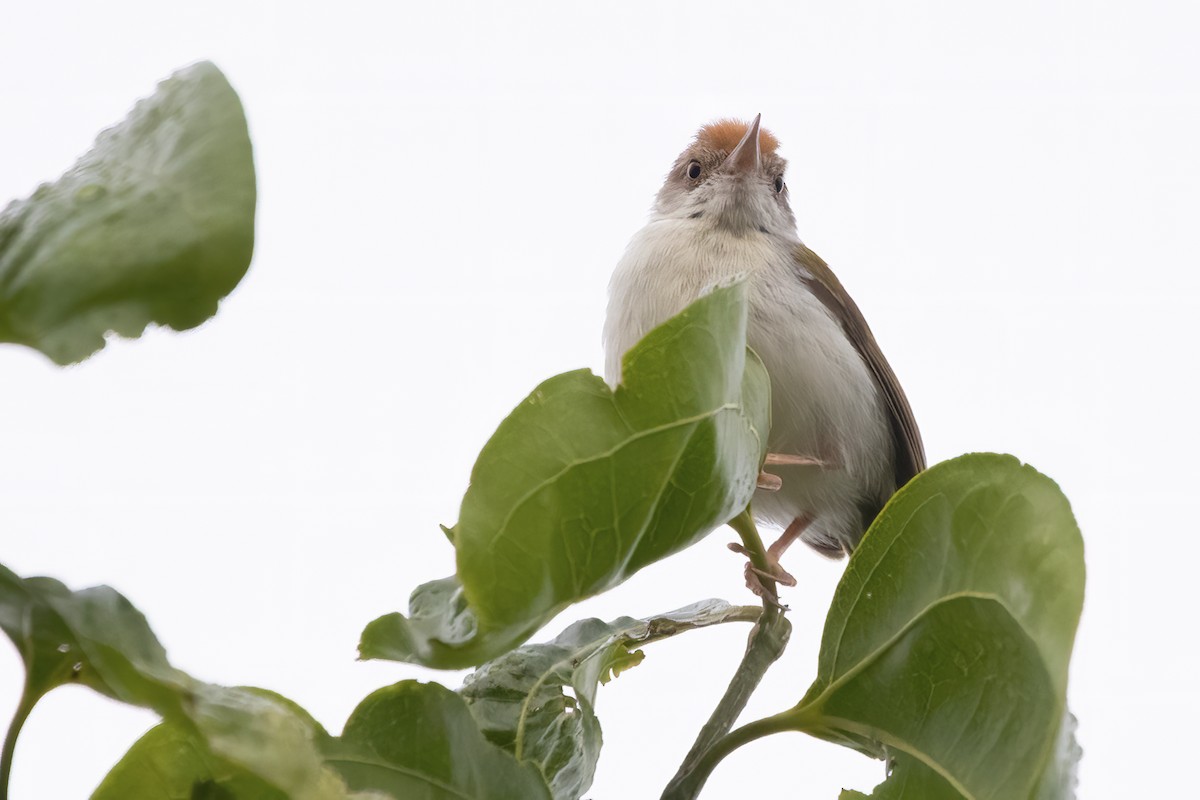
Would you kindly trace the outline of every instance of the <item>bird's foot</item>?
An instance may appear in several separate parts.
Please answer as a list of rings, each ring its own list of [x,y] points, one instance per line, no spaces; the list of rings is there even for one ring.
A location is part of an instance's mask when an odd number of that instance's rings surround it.
[[[815,466],[821,468],[826,468],[830,466],[829,462],[809,456],[775,453],[768,453],[765,458],[764,465],[801,466]],[[782,480],[779,476],[761,470],[757,482],[757,489],[773,492],[778,491],[782,488]]]
[[[767,569],[761,569],[757,567],[750,561],[746,563],[744,571],[746,585],[755,595],[782,610],[787,610],[787,607],[779,602],[776,584],[792,587],[797,584],[796,578],[786,571],[775,557],[768,554],[767,559]],[[741,543],[728,543],[729,549],[740,554],[750,557],[750,553]]]
[[[796,578],[782,567],[780,560],[788,548],[804,531],[812,523],[812,517],[803,515],[794,519],[777,541],[770,546],[765,554],[766,569],[761,569],[749,561],[745,567],[746,586],[757,596],[781,609],[787,608],[779,602],[776,584],[794,588],[797,584]],[[729,543],[729,549],[750,558],[752,553],[741,543]]]
[[[778,476],[764,471],[760,471],[757,481],[757,488],[764,491],[776,492],[782,487],[782,479]]]
[[[771,465],[812,466],[825,467],[829,465],[826,461],[809,456],[777,453],[767,453],[764,464]]]

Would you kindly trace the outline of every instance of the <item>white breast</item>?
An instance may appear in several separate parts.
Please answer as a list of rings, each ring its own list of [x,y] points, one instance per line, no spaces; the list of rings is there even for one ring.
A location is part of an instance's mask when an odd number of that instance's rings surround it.
[[[783,527],[801,513],[816,516],[805,538],[812,542],[852,547],[863,534],[863,508],[881,505],[895,488],[891,470],[894,457],[883,400],[867,367],[834,318],[799,278],[801,268],[793,257],[795,238],[754,232],[742,237],[698,219],[657,219],[636,234],[612,276],[605,332],[606,378],[613,386],[619,381],[621,356],[652,328],[676,314],[714,283],[743,274],[750,276],[749,344],[764,361],[772,380],[772,410],[771,451],[821,458],[829,468],[797,467],[771,468],[783,478],[783,489],[778,493],[759,492],[754,501],[755,516]]]

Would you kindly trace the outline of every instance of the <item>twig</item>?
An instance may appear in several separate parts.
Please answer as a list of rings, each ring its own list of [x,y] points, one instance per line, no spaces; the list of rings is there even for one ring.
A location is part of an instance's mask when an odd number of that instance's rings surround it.
[[[778,603],[774,582],[767,580],[765,584],[762,614],[750,633],[745,654],[723,696],[698,735],[697,739],[677,772],[662,794],[662,800],[692,800],[699,792],[716,763],[728,750],[715,756],[714,748],[719,744],[729,744],[729,732],[769,667],[780,657],[789,639],[791,627]],[[766,552],[748,508],[728,524],[739,533],[752,564],[765,572],[768,568]]]

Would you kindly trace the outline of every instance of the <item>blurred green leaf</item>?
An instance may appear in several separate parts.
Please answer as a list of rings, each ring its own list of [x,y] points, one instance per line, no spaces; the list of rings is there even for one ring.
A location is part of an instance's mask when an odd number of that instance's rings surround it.
[[[117,700],[155,710],[168,721],[191,733],[213,754],[297,800],[339,800],[345,797],[345,787],[323,764],[314,742],[321,732],[310,717],[293,704],[263,691],[222,687],[197,681],[168,663],[165,652],[141,614],[119,593],[104,585],[73,593],[57,580],[46,578],[23,579],[0,565],[0,626],[15,644],[25,664],[27,677],[16,720],[8,735],[8,756],[25,716],[41,696],[58,686],[75,681]]]
[[[600,752],[601,730],[594,710],[597,687],[641,661],[644,654],[637,647],[689,630],[734,621],[756,621],[762,608],[732,605],[720,600],[707,600],[661,615],[642,620],[623,617],[608,623],[592,618],[574,623],[551,642],[524,646],[487,663],[468,676],[460,692],[487,739],[514,754],[519,761],[535,763],[549,784],[555,800],[576,800],[590,787]]]
[[[396,613],[372,622],[362,636],[361,657],[404,660],[440,668],[457,668],[481,663],[516,646],[566,606],[619,584],[644,566],[691,545],[744,509],[754,492],[769,425],[769,381],[763,366],[745,347],[746,307],[744,282],[714,290],[653,331],[624,356],[624,383],[614,391],[588,371],[567,372],[543,383],[503,421],[478,458],[452,535],[457,553],[457,576],[423,585],[411,597],[409,620]]]
[[[0,565],[0,626],[18,649],[27,671],[25,694],[33,703],[52,689],[68,683],[80,683],[110,697],[154,709],[167,716],[185,716],[193,681],[184,673],[172,667],[142,614],[120,594],[105,585],[73,592],[55,579],[39,577],[23,579]]]
[[[289,800],[288,795],[260,778],[213,755],[198,737],[186,726],[164,721],[142,736],[112,769],[93,794],[90,800],[191,800],[198,797],[226,800]]]
[[[322,746],[329,761],[353,790],[364,792],[375,791],[402,800],[550,800],[551,795],[540,773],[532,764],[519,764],[510,754],[486,740],[461,697],[440,685],[405,681],[373,692],[353,712],[340,739],[327,739]]]
[[[1027,800],[1050,765],[1065,704],[1067,669],[1082,605],[1085,575],[1081,537],[1067,502],[1053,482],[1011,457],[976,453],[939,464],[918,476],[891,500],[851,558],[827,618],[817,679],[802,702],[778,721],[878,756],[908,753],[966,796],[980,800]],[[927,779],[906,759],[897,755],[901,779]]]
[[[106,331],[137,337],[152,321],[181,330],[199,325],[216,312],[218,301],[233,289],[247,270],[253,250],[256,189],[251,145],[240,100],[221,72],[211,63],[202,62],[179,71],[159,85],[154,95],[139,102],[123,122],[99,134],[94,147],[55,183],[41,185],[29,199],[13,202],[0,213],[0,340],[33,346],[61,365],[81,360],[103,347]]]

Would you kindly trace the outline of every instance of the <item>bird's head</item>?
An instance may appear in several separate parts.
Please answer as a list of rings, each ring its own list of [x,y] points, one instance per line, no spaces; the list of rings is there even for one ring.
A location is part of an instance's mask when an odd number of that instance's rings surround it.
[[[751,123],[730,119],[723,119],[702,127],[692,142],[677,159],[657,196],[655,211],[660,217],[702,219],[738,235],[756,231],[766,233],[795,233],[795,220],[789,205],[785,177],[786,161],[777,154],[778,139],[760,126],[761,113]]]

